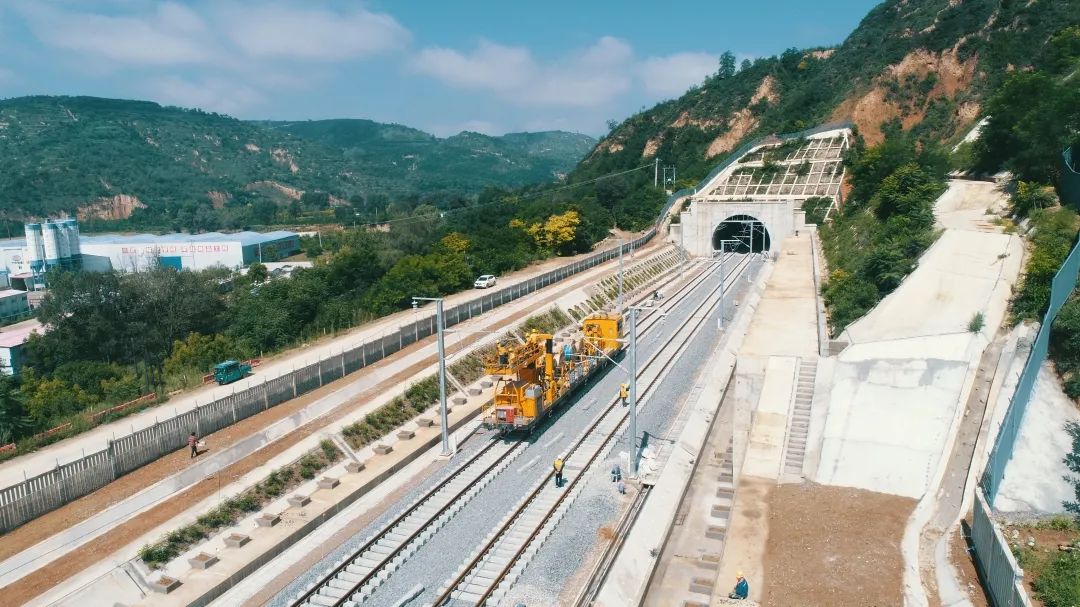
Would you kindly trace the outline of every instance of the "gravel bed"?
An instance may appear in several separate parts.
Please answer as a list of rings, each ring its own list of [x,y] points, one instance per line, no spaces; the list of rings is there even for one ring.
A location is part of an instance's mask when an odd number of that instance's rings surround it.
[[[526,568],[502,604],[513,605],[520,601],[531,607],[555,606],[559,600],[571,601],[585,580],[582,575],[574,576],[580,569],[592,567],[608,540],[600,536],[602,527],[614,528],[620,515],[630,503],[629,494],[624,498],[618,495],[608,474],[615,461],[625,461],[626,430],[608,454],[606,465],[597,468],[584,492],[571,506],[567,514]],[[689,391],[721,335],[715,322],[706,322],[681,355],[678,363],[670,369],[667,375],[654,389],[645,408],[638,413],[638,431],[650,434],[653,447],[658,449],[661,438],[677,434],[682,428],[671,428]],[[728,291],[736,297],[743,297],[749,284],[741,280]],[[756,261],[745,273],[755,271],[760,267]],[[727,314],[734,315],[734,309],[731,305]],[[675,406],[657,406],[659,402]],[[573,578],[574,584],[566,584]]]
[[[528,447],[393,574],[363,605],[390,606],[419,584],[425,590],[407,605],[417,606],[432,602],[441,586],[449,580],[498,523],[547,472],[556,456],[566,451],[615,394],[626,376],[621,370],[613,368],[583,388],[571,406],[565,406],[532,435],[524,439]],[[606,476],[610,464],[600,467],[604,473],[590,479],[557,530],[549,538],[515,586],[535,589],[530,594],[534,602],[538,593],[554,591],[573,572],[595,543],[581,538],[596,538],[600,528],[619,515],[621,498]],[[698,368],[716,341],[716,323],[709,321],[682,358],[699,364],[676,366],[650,399],[651,403],[677,401],[679,394],[689,388]],[[686,322],[694,306],[719,282],[715,272],[648,334],[639,341],[639,366],[661,346],[666,338]],[[334,551],[314,569],[295,581],[268,604],[275,606],[285,605],[308,585],[326,573],[332,564],[352,552],[400,510],[392,509]],[[664,420],[674,415],[672,408],[650,405],[638,416],[639,430],[655,435],[667,429]],[[445,467],[415,488],[403,502],[407,503],[449,473],[457,465]],[[534,572],[549,570],[548,576],[534,580]],[[485,441],[472,439],[472,449],[479,449]],[[729,316],[734,311],[729,299]],[[617,445],[625,446],[625,436]],[[737,287],[745,289],[745,281]]]
[[[450,475],[473,455],[488,444],[493,436],[481,429],[461,445],[457,454],[444,465],[423,479],[416,479],[414,487],[405,494],[398,504],[388,508],[379,516],[359,533],[333,550],[315,566],[296,579],[287,586],[266,605],[274,607],[287,606],[311,584],[315,583],[328,573],[342,558],[353,555],[359,547],[401,512],[404,507]]]

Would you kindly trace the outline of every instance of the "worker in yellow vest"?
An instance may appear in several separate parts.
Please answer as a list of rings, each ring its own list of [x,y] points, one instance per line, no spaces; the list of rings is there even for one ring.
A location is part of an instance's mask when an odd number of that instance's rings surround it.
[[[564,463],[561,457],[557,457],[554,462],[553,466],[555,473],[555,480],[557,488],[561,487],[563,482],[563,471]]]
[[[629,387],[627,383],[622,383],[620,386],[620,398],[624,407],[628,404],[629,392]]]

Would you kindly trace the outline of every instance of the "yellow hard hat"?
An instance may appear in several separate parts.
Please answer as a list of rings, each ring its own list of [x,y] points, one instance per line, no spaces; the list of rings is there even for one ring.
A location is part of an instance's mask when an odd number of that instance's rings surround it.
[[[743,573],[742,571],[738,571],[736,574],[737,579],[742,579],[743,577]]]

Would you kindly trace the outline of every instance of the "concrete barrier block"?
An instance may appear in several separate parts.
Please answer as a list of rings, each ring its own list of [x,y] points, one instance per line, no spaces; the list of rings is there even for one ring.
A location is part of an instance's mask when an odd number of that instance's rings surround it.
[[[391,453],[393,450],[392,446],[383,444],[377,444],[373,449],[374,453],[380,455],[385,455]]]
[[[471,387],[467,389],[470,396],[479,396],[481,393],[481,389],[476,387]]]
[[[714,526],[708,526],[705,534],[707,538],[711,539],[724,540],[726,537],[726,528],[722,527]]]
[[[406,429],[401,429],[397,434],[398,439],[407,440],[411,439],[415,437],[415,431]]]
[[[338,486],[340,482],[337,478],[326,476],[319,479],[317,483],[319,489],[332,489]]]
[[[225,546],[236,548],[243,547],[246,543],[250,542],[250,537],[244,534],[236,533],[232,533],[224,538]]]
[[[362,463],[354,461],[351,461],[346,464],[346,471],[350,473],[358,473],[364,469],[365,465]]]
[[[427,418],[419,418],[416,423],[417,423],[418,427],[424,428],[425,427],[431,427],[435,424],[434,420]]]
[[[280,523],[281,520],[280,515],[266,512],[256,518],[256,522],[259,527],[273,527]]]
[[[481,381],[481,387],[484,388],[491,388],[495,385],[494,384],[491,380],[485,380]]]
[[[220,561],[216,556],[204,553],[199,553],[193,557],[187,560],[193,569],[208,569]]]
[[[181,582],[177,579],[166,576],[162,576],[155,580],[150,581],[150,586],[153,591],[164,594],[168,594],[180,586]]]
[[[714,586],[714,581],[712,578],[696,577],[691,580],[689,591],[702,594],[711,594]]]
[[[297,507],[301,507],[305,506],[310,503],[311,499],[309,496],[301,494],[297,494],[290,496],[287,500],[290,506]]]
[[[452,401],[454,405],[465,405],[467,401],[468,400],[464,397],[458,396],[460,397],[453,397]]]

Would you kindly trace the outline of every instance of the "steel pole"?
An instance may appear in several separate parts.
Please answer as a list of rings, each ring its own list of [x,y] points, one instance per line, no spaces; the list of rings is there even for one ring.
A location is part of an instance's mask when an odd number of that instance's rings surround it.
[[[624,242],[620,240],[619,251],[619,260],[618,283],[617,310],[621,312],[623,307],[623,292],[624,286],[623,279],[624,281],[623,272],[623,246]]]
[[[439,363],[439,395],[441,422],[442,455],[446,456],[450,455],[448,436],[448,415],[446,393],[446,377],[443,310],[443,299],[436,299],[437,339],[437,352]]]
[[[636,320],[637,312],[636,308],[630,307],[630,317],[629,329],[630,337],[630,370],[631,378],[629,394],[630,418],[629,436],[630,450],[630,471],[631,477],[637,477],[638,471],[638,466],[636,448],[637,424],[636,414],[637,378],[636,341]]]
[[[718,327],[721,331],[724,327],[724,297],[725,293],[724,284],[725,280],[724,267],[724,253],[725,243],[721,242],[720,263],[719,262],[720,276],[720,299],[719,301],[720,315],[718,323]]]

